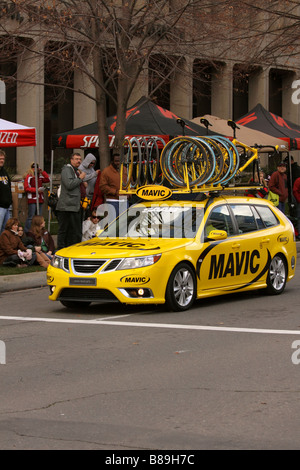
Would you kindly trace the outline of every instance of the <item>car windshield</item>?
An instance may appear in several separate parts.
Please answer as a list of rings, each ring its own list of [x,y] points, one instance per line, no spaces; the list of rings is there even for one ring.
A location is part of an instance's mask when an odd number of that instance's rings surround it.
[[[104,237],[147,238],[194,238],[198,230],[204,214],[203,207],[164,205],[159,205],[147,206],[139,204],[132,206],[117,219],[108,226],[104,230],[99,236]]]

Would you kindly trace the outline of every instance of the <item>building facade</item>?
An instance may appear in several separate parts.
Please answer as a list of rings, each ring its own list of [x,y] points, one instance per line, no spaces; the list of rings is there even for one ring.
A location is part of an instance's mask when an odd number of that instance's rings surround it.
[[[156,103],[169,109],[183,119],[190,119],[206,114],[210,114],[227,119],[238,119],[259,103],[272,112],[296,124],[300,124],[300,106],[292,98],[295,91],[293,87],[299,76],[297,65],[297,59],[288,61],[274,58],[274,63],[267,66],[263,64],[248,69],[241,60],[236,60],[233,49],[217,63],[207,60],[207,51],[204,57],[200,49],[194,57],[190,54],[182,61],[181,66],[154,96]],[[37,134],[37,155],[40,166],[50,171],[52,135],[70,130],[97,121],[95,101],[89,97],[95,96],[95,90],[90,80],[80,71],[74,71],[72,88],[85,91],[85,95],[66,90],[60,101],[54,103],[53,97],[55,92],[51,85],[51,77],[47,77],[47,86],[44,85],[47,72],[44,55],[34,55],[34,49],[41,47],[41,41],[33,41],[29,51],[24,53],[20,62],[8,62],[1,65],[0,74],[6,72],[7,68],[15,68],[16,80],[12,86],[7,89],[5,103],[0,104],[1,118],[36,128]],[[32,163],[34,154],[32,148],[19,148],[7,150],[9,165],[17,174],[22,175]],[[136,83],[130,99],[129,106],[133,105],[142,96],[151,96],[153,81],[146,67]],[[56,167],[60,167],[70,151],[56,149],[55,154]],[[115,107],[108,102],[108,115],[115,114]]]

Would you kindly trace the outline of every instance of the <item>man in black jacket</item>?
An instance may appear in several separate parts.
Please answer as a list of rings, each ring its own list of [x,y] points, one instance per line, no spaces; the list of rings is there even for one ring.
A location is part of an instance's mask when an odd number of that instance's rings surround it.
[[[9,208],[12,203],[11,182],[9,176],[4,167],[6,154],[3,150],[0,150],[0,235],[5,227],[6,223],[10,216],[9,212]]]

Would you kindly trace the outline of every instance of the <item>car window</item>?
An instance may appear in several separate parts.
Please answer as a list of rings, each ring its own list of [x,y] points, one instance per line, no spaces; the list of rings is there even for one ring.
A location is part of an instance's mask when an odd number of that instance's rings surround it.
[[[154,237],[163,238],[194,238],[203,219],[204,213],[203,207],[194,207],[186,205],[176,206],[170,205],[154,205],[148,206],[141,203],[130,207],[126,212],[122,213],[118,219],[114,221],[100,234],[99,238],[111,237],[148,238]]]
[[[227,231],[228,236],[233,235],[234,231],[232,220],[227,205],[221,205],[212,209],[212,210],[207,220],[204,231],[205,236],[208,236],[209,232],[214,229]]]
[[[257,230],[257,225],[252,211],[249,205],[239,204],[235,204],[237,205],[232,204],[230,206],[234,214],[238,227],[239,233],[246,233],[251,232]]]
[[[257,205],[256,208],[260,216],[264,223],[265,227],[271,227],[275,226],[279,224],[279,222],[277,218],[270,208],[266,206],[263,206]]]
[[[265,225],[259,214],[256,209],[256,207],[252,206],[251,208],[253,212],[258,229],[264,229],[265,227]]]

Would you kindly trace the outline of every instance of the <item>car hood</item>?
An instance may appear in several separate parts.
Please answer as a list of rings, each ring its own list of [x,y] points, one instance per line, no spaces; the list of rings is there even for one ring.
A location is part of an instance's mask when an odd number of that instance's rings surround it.
[[[186,246],[193,243],[193,239],[153,239],[113,238],[99,238],[97,237],[60,250],[56,254],[60,256],[72,258],[109,258],[132,257],[139,257],[157,253],[165,252],[169,250],[176,249]]]

